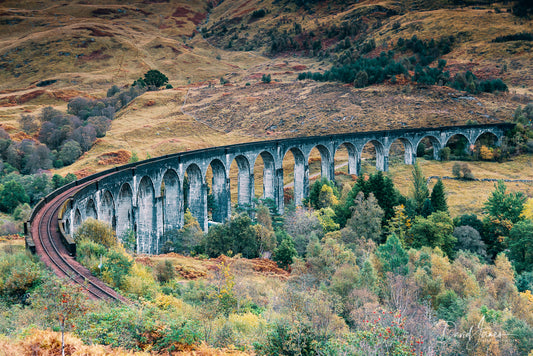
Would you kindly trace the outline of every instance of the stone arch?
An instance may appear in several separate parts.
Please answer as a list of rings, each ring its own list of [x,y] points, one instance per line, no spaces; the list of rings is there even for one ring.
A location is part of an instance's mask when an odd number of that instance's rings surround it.
[[[472,142],[475,146],[476,145],[478,140],[483,136],[489,136],[487,135],[493,136],[494,140],[494,144],[495,146],[499,146],[500,144],[500,137],[495,133],[491,130],[485,129],[487,130],[482,130],[476,133],[472,138]]]
[[[104,190],[106,191],[102,194],[100,208],[100,220],[108,223],[114,230],[116,226],[115,210],[115,206],[113,198],[111,194],[108,190]]]
[[[73,230],[75,233],[77,229],[81,226],[82,222],[82,216],[80,210],[77,208],[74,213],[74,219]]]
[[[248,159],[242,155],[237,155],[234,160],[237,164],[238,168],[238,206],[249,206],[252,204],[253,188],[253,177],[251,173],[250,163]]]
[[[415,154],[418,150],[419,145],[421,144],[424,139],[425,139],[429,140],[433,148],[433,159],[437,160],[441,157],[439,157],[439,152],[442,148],[443,147],[439,139],[432,135],[427,135],[423,137],[422,137],[417,141],[415,147],[414,146],[415,152]]]
[[[363,159],[362,158],[363,150],[365,146],[370,142],[373,146],[375,150],[376,158],[376,169],[380,171],[387,171],[388,169],[388,157],[385,152],[386,150],[384,146],[379,140],[372,139],[367,141],[366,141],[363,145],[359,153],[359,160]]]
[[[333,158],[331,153],[329,149],[323,145],[319,144],[314,147],[319,151],[321,159],[321,178],[326,178],[329,180],[334,180],[334,167]],[[307,163],[309,160],[309,154],[307,158]]]
[[[360,155],[355,146],[351,143],[347,142],[343,142],[336,147],[334,157],[343,145],[346,149],[348,153],[348,174],[358,175],[360,171]]]
[[[263,198],[269,198],[275,200],[276,194],[276,189],[275,180],[276,176],[275,161],[273,155],[266,151],[262,151],[258,156],[260,156],[263,162]]]
[[[65,232],[67,235],[71,235],[71,228],[70,221],[68,218],[64,220],[64,228]]]
[[[294,202],[297,206],[301,206],[303,200],[307,195],[309,187],[308,166],[303,153],[298,147],[293,147],[286,151],[284,158],[290,150],[294,158]]]
[[[131,187],[128,183],[124,183],[121,187],[118,196],[116,204],[116,233],[118,238],[122,238],[125,233],[133,227],[133,193]]]
[[[391,143],[388,149],[389,153],[389,157],[391,154],[391,148],[396,142],[400,142],[403,146],[404,150],[404,164],[411,165],[415,163],[416,157],[416,151],[412,142],[408,139],[403,137],[400,137],[391,142]]]
[[[141,180],[138,187],[137,204],[138,208],[137,229],[137,253],[142,253],[151,254],[157,252],[157,245],[155,229],[156,229],[155,194],[154,186],[152,181],[148,176],[144,176]]]
[[[212,192],[214,200],[214,206],[212,216],[212,221],[223,223],[230,217],[230,208],[231,206],[229,189],[225,166],[219,159],[213,159],[210,164],[213,173],[212,182]]]
[[[452,153],[459,157],[462,153],[467,154],[471,153],[473,147],[473,143],[469,140],[468,136],[462,133],[455,133],[448,136],[447,137],[444,143],[445,148],[447,146],[452,149]]]
[[[98,216],[95,203],[93,199],[89,199],[87,202],[86,207],[86,219],[90,218],[97,219],[98,219]]]
[[[207,230],[207,200],[205,182],[201,170],[197,164],[193,163],[187,167],[186,171],[188,184],[187,201],[187,206],[191,213],[197,220],[199,223],[201,228],[205,231]]]
[[[178,175],[173,169],[168,169],[163,176],[161,188],[161,195],[163,202],[162,206],[163,220],[163,227],[164,231],[170,231],[168,230],[178,229],[183,226],[183,201],[180,182]]]

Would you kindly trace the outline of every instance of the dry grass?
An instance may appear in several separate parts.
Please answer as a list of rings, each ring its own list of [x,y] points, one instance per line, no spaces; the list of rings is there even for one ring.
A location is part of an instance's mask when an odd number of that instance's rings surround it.
[[[454,216],[470,213],[481,214],[483,209],[483,205],[494,189],[494,182],[484,182],[453,180],[443,180],[447,195],[450,214]],[[511,161],[502,163],[490,162],[466,162],[471,169],[475,178],[481,179],[485,178],[506,179],[522,179],[533,180],[533,155],[523,155]],[[403,195],[408,195],[411,188],[412,167],[401,164],[390,166],[390,175],[395,185]],[[426,177],[433,176],[452,176],[452,168],[454,161],[445,162],[429,161],[422,159],[417,159]],[[526,183],[510,182],[505,184],[510,192],[521,191],[529,197],[533,197],[533,183]],[[435,184],[436,180],[431,180],[430,188]]]
[[[99,345],[84,345],[81,340],[71,334],[67,333],[65,336],[65,355],[82,356],[88,355],[97,356],[102,356],[155,355],[196,356],[242,356],[251,354],[232,349],[215,349],[203,344],[191,347],[191,350],[168,353],[144,352],[135,352],[122,349]],[[61,355],[61,334],[57,332],[45,331],[33,329],[23,338],[16,340],[10,339],[0,336],[0,356],[11,356],[15,355],[26,356],[57,356]]]

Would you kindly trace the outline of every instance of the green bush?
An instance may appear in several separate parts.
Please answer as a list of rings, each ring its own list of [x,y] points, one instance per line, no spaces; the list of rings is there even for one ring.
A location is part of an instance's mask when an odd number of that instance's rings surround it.
[[[33,256],[26,252],[19,252],[11,254],[0,252],[0,299],[9,304],[25,304],[28,293],[41,283],[44,276],[42,267]]]

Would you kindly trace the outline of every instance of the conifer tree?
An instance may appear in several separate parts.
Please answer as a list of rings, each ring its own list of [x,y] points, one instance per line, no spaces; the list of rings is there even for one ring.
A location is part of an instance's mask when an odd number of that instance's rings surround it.
[[[389,235],[385,244],[379,246],[376,254],[383,266],[384,272],[391,272],[397,274],[405,275],[408,273],[408,269],[407,265],[409,258],[408,254],[403,248],[399,240],[395,234]]]
[[[441,179],[439,178],[432,191],[430,200],[434,211],[442,211],[447,212],[448,208],[444,189],[444,185]]]
[[[421,168],[418,163],[414,163],[412,174],[413,180],[413,185],[411,191],[411,197],[415,204],[415,209],[418,215],[422,212],[424,205],[425,200],[429,197],[429,191],[426,184],[426,179],[423,173]]]

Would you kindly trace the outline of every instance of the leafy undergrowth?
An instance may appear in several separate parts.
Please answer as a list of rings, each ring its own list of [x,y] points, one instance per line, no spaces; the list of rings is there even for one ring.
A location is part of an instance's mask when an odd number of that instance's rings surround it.
[[[186,356],[233,356],[250,355],[250,353],[234,350],[216,349],[203,344],[196,346],[191,346],[189,351],[180,351],[159,353],[138,351],[131,351],[121,348],[114,348],[102,345],[85,345],[81,339],[69,333],[65,334],[65,354],[75,356],[91,355],[96,356],[138,356],[161,355]],[[0,337],[0,354],[5,355],[10,355],[31,356],[35,355],[46,356],[57,356],[61,355],[61,333],[47,330],[29,329],[24,337],[15,340],[6,338]]]

